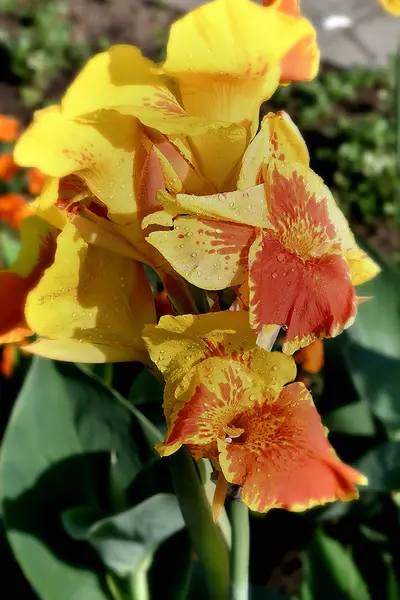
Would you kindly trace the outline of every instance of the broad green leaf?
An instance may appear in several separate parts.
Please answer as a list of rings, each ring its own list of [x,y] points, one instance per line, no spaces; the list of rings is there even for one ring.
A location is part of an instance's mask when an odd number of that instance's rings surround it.
[[[330,431],[338,433],[353,435],[372,436],[375,434],[376,428],[369,406],[364,401],[357,401],[343,406],[325,415],[323,421]]]
[[[351,376],[359,394],[364,400],[368,401],[375,414],[388,428],[393,429],[400,427],[400,397],[398,392],[400,384],[400,275],[394,270],[387,267],[382,263],[383,270],[378,277],[360,287],[358,292],[363,296],[372,296],[372,299],[360,306],[355,323],[347,332],[348,343],[344,354]]]
[[[302,600],[316,599],[331,600],[370,600],[370,595],[367,586],[352,557],[350,552],[336,540],[326,535],[320,528],[315,533],[307,550],[306,559],[307,565],[305,582],[302,588]]]
[[[108,476],[111,451],[118,458],[117,469],[120,487],[126,489],[143,465],[154,459],[154,451],[148,444],[137,419],[130,410],[119,401],[114,394],[94,378],[84,373],[74,365],[35,358],[17,401],[6,432],[2,450],[1,481],[5,522],[8,537],[16,557],[29,581],[42,600],[104,600],[109,597],[103,590],[101,568],[94,553],[87,552],[64,532],[61,522],[61,515],[66,509],[79,505],[90,505],[96,509],[108,510]]]
[[[152,555],[156,547],[163,541],[184,527],[184,522],[176,497],[170,494],[158,494],[124,512],[93,522],[93,511],[84,507],[70,509],[63,513],[62,518],[65,529],[75,539],[88,541],[97,552],[105,565],[119,576],[123,577],[133,573],[147,557]]]
[[[144,404],[155,402],[161,404],[163,396],[163,390],[161,384],[159,383],[151,372],[144,368],[136,377],[133,382],[129,395],[129,399],[134,405],[138,406]]]
[[[368,489],[376,491],[391,491],[400,490],[400,441],[389,441],[374,448],[361,457],[356,464],[356,468],[368,477]]]

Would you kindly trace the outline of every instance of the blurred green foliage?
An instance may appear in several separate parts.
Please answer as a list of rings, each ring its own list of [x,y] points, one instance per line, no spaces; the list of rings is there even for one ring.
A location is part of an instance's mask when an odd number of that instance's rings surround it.
[[[392,219],[400,225],[400,204],[395,194],[397,187],[396,156],[395,97],[394,84],[394,59],[389,68],[376,69],[354,68],[343,70],[325,68],[313,82],[295,84],[279,88],[267,108],[286,110],[300,129],[309,146],[314,170],[322,176],[335,195],[347,217],[354,221],[370,225],[386,218]]]
[[[21,81],[21,96],[26,105],[33,106],[41,102],[46,91],[53,82],[65,72],[78,67],[83,61],[89,57],[91,50],[87,44],[77,44],[73,41],[71,23],[66,19],[67,9],[67,2],[50,2],[46,0],[36,0],[25,2],[3,0],[0,6],[0,12],[6,17],[12,18],[12,26],[0,25],[0,45],[7,51],[10,61],[10,67],[12,71]]]

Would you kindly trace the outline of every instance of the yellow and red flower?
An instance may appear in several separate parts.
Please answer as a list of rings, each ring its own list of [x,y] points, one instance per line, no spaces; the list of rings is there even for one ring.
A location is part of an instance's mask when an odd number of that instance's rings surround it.
[[[297,129],[284,113],[270,114],[264,118],[261,129],[245,153],[235,186],[236,191],[207,196],[159,193],[159,200],[165,202],[172,229],[151,232],[147,238],[190,283],[211,290],[240,285],[239,294],[249,309],[251,326],[257,332],[261,332],[264,325],[277,324],[287,329],[283,349],[289,354],[319,338],[335,336],[352,323],[355,317],[358,301],[353,287],[375,276],[379,270],[376,264],[358,247],[343,215],[337,206],[329,190],[310,168],[307,149]]]
[[[339,460],[327,439],[325,430],[309,393],[302,383],[290,383],[295,378],[296,370],[294,360],[289,356],[276,352],[269,352],[256,346],[256,334],[249,329],[248,313],[227,311],[198,316],[163,317],[158,325],[145,327],[143,336],[152,359],[163,373],[166,380],[164,408],[168,429],[164,443],[158,446],[160,454],[168,456],[185,444],[196,459],[207,456],[220,472],[217,497],[225,481],[241,486],[242,499],[253,510],[264,512],[272,508],[282,508],[297,511],[335,500],[351,500],[359,495],[354,483],[365,484],[365,478],[356,471]]]
[[[102,211],[85,211],[86,224],[75,218],[75,226],[94,243],[109,246],[111,232],[131,246],[131,255],[157,269],[167,288],[182,287],[170,266],[158,252],[145,241],[140,222],[146,215],[162,208],[155,196],[159,189],[200,195],[228,189],[230,177],[257,128],[260,103],[272,95],[281,78],[311,78],[316,74],[319,57],[313,26],[295,10],[287,12],[279,1],[264,7],[247,0],[215,0],[194,10],[172,26],[165,63],[161,68],[142,56],[136,47],[120,45],[96,56],[88,63],[67,91],[60,106],[52,106],[36,113],[34,122],[17,142],[15,156],[19,165],[40,168],[45,175],[60,179],[73,176],[76,184],[76,198],[71,197],[68,206],[74,205],[75,213],[90,202]],[[298,62],[295,73],[289,73],[285,66],[294,52]],[[57,188],[52,196],[47,195],[47,202],[60,206]]]

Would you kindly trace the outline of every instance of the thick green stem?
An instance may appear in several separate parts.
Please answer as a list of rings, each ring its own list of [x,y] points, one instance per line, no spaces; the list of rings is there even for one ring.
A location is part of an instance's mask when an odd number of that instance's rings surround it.
[[[193,546],[197,553],[203,566],[210,593],[210,597],[214,600],[227,600],[229,595],[229,556],[227,546],[220,530],[213,522],[210,507],[192,458],[189,455],[186,448],[183,448],[170,457],[171,470],[174,487]]]
[[[231,505],[231,517],[232,539],[231,560],[230,565],[231,585],[230,589],[231,593],[231,600],[248,600],[249,594],[248,572],[249,564],[250,538],[249,515],[247,506],[240,500],[234,500]]]
[[[148,571],[151,565],[153,557],[153,553],[149,553],[143,560],[142,562],[132,574],[130,578],[130,596],[132,600],[150,600],[150,594],[148,580]]]

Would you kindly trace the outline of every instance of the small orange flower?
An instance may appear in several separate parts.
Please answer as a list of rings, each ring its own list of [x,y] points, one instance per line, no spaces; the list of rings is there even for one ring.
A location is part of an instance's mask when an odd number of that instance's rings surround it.
[[[7,181],[11,180],[15,175],[18,172],[19,168],[15,163],[12,154],[4,154],[0,156],[0,180]]]
[[[9,193],[0,196],[0,221],[3,221],[15,229],[19,229],[22,220],[32,213],[31,209],[25,198],[21,194]]]
[[[324,365],[324,351],[323,342],[318,339],[312,343],[308,346],[301,349],[296,352],[294,356],[296,363],[300,365],[304,371],[314,374],[318,373]]]
[[[46,177],[38,168],[34,168],[27,171],[26,175],[28,186],[29,193],[34,196],[39,195],[43,187]]]
[[[19,134],[20,124],[18,120],[12,117],[4,115],[0,115],[0,142],[11,142],[15,141]]]

